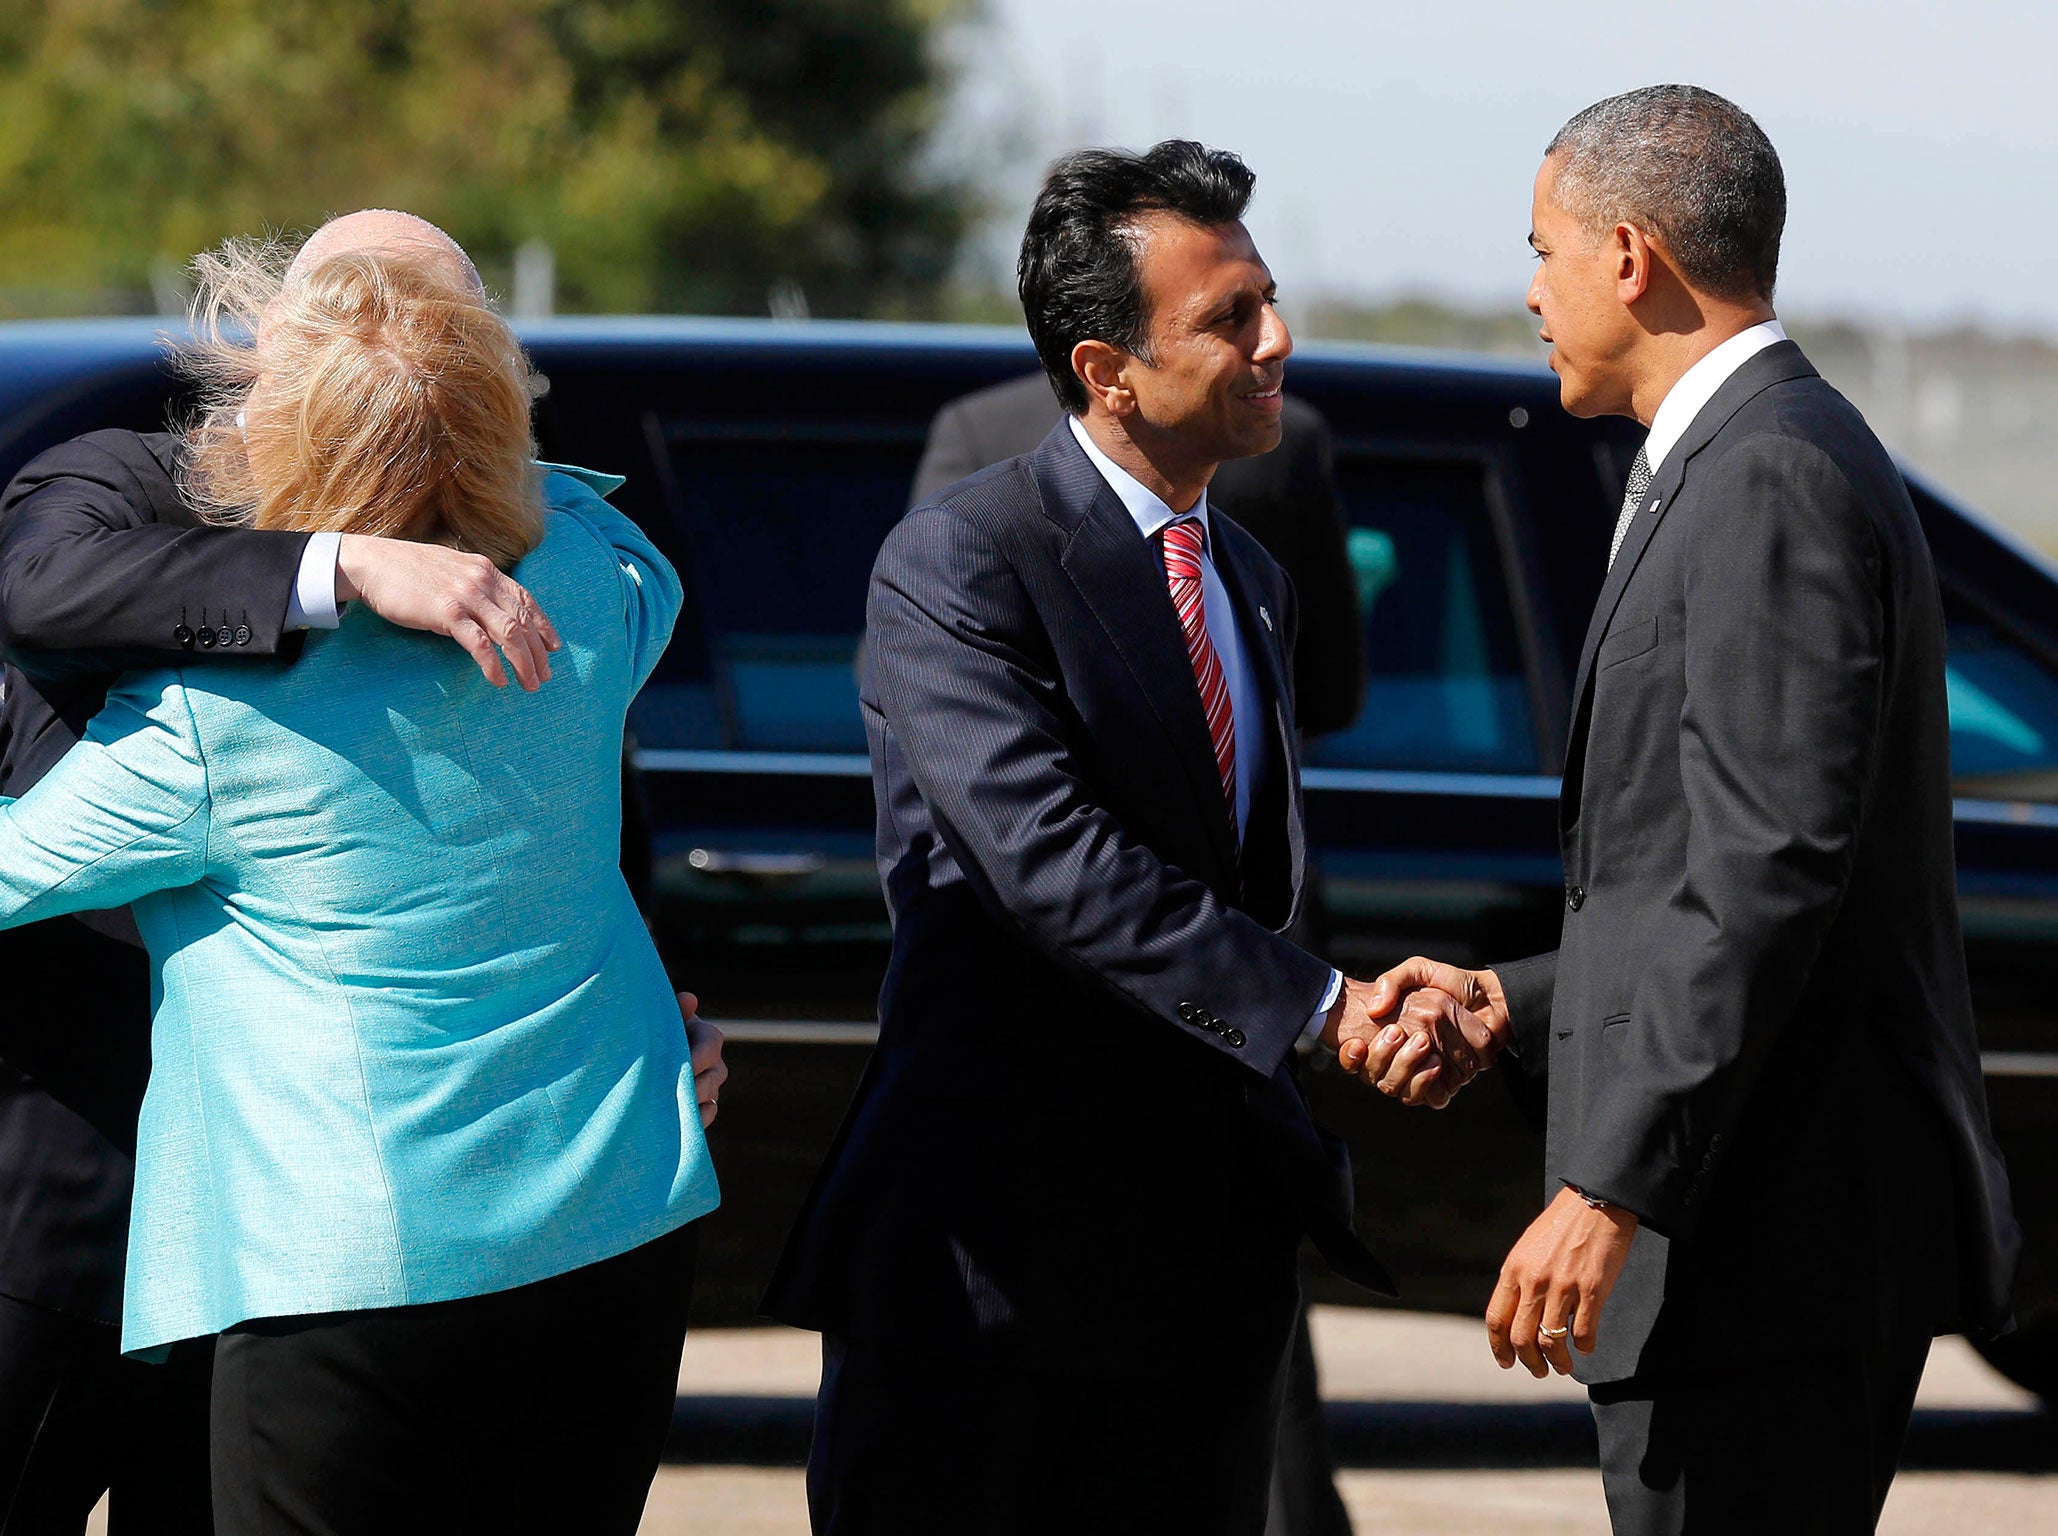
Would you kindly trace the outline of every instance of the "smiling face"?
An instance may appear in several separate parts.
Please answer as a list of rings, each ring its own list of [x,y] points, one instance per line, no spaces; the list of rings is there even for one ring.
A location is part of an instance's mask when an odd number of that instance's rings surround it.
[[[1526,297],[1529,310],[1541,318],[1540,338],[1553,347],[1548,362],[1559,377],[1563,404],[1573,415],[1631,414],[1632,378],[1628,364],[1641,330],[1629,307],[1625,253],[1618,238],[1596,237],[1556,200],[1558,161],[1551,156],[1541,166],[1534,185],[1530,242],[1536,254],[1536,269]]]
[[[1293,341],[1274,305],[1277,287],[1242,223],[1207,226],[1159,213],[1141,221],[1140,273],[1151,362],[1132,357],[1121,371],[1141,422],[1130,431],[1177,443],[1182,455],[1207,464],[1263,453],[1278,445],[1281,432],[1281,382]]]

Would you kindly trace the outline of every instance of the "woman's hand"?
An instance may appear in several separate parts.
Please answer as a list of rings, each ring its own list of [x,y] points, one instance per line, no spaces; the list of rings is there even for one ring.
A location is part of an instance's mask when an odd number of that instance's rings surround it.
[[[677,997],[687,1037],[694,1074],[696,1094],[703,1130],[712,1124],[718,1112],[719,1092],[730,1073],[722,1058],[724,1038],[717,1026],[697,1018],[697,996],[688,992],[679,992]]]

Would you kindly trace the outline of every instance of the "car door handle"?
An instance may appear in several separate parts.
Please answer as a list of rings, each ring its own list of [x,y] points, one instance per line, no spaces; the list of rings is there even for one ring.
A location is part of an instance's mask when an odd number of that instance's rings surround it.
[[[793,883],[820,872],[828,863],[826,855],[814,851],[784,852],[715,849],[696,847],[688,854],[687,863],[695,870],[705,875],[749,884],[774,885]]]

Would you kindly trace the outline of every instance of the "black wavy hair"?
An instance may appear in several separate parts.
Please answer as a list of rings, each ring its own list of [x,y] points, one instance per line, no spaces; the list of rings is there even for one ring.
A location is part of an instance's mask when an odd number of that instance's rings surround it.
[[[1071,352],[1081,340],[1100,340],[1149,361],[1148,326],[1138,262],[1141,246],[1136,224],[1140,216],[1163,211],[1206,227],[1241,221],[1254,189],[1255,176],[1237,155],[1185,140],[1165,140],[1142,154],[1110,149],[1082,149],[1052,163],[1031,212],[1018,258],[1018,289],[1029,331],[1051,385],[1064,409],[1075,415],[1085,412],[1089,396],[1072,367]]]

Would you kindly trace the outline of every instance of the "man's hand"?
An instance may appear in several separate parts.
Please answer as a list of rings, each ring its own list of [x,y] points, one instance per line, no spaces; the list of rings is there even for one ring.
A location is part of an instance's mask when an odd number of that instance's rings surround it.
[[[1441,1108],[1478,1068],[1478,1059],[1455,1020],[1455,1004],[1442,994],[1419,988],[1398,1008],[1373,1011],[1374,987],[1348,978],[1328,1016],[1320,1038],[1333,1051],[1342,1069],[1406,1104]]]
[[[1417,955],[1384,973],[1371,984],[1367,1007],[1380,1016],[1402,1004],[1415,989],[1431,988],[1453,999],[1460,1009],[1466,1043],[1479,1055],[1482,1067],[1491,1064],[1513,1037],[1505,997],[1498,975],[1492,970],[1472,971]]]
[[[1639,1219],[1615,1206],[1594,1208],[1575,1190],[1567,1186],[1520,1238],[1506,1259],[1485,1316],[1490,1345],[1497,1362],[1506,1370],[1518,1359],[1538,1379],[1550,1370],[1569,1375],[1572,1369],[1567,1336],[1584,1354],[1594,1351],[1603,1307],[1627,1258]]]
[[[561,647],[561,640],[530,594],[483,556],[405,540],[345,534],[338,549],[336,595],[339,602],[359,600],[395,626],[445,635],[458,642],[473,658],[490,684],[504,688],[508,678],[500,657],[504,653],[523,689],[533,691],[552,676],[548,655]]]
[[[682,991],[677,998],[688,1041],[695,1082],[696,1096],[703,1130],[712,1124],[718,1112],[719,1091],[730,1073],[721,1056],[725,1038],[716,1026],[697,1017],[697,996]]]

